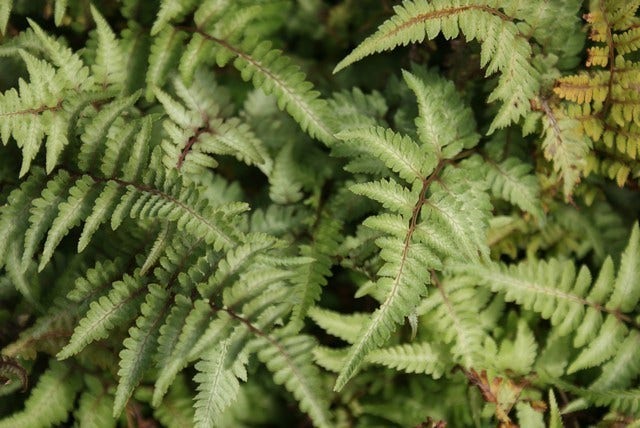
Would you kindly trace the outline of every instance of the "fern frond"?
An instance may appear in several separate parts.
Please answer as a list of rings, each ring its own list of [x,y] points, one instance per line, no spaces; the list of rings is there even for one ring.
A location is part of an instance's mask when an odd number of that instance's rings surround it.
[[[58,212],[48,231],[39,265],[39,271],[44,268],[51,258],[55,249],[59,244],[64,236],[74,227],[80,224],[81,220],[87,217],[90,211],[92,205],[98,195],[98,190],[94,185],[93,181],[89,176],[84,176],[75,182],[73,186],[69,189],[69,195],[66,201],[60,204],[58,208]]]
[[[420,145],[408,138],[380,127],[376,128],[349,129],[337,135],[355,149],[349,154],[356,157],[360,151],[382,160],[390,170],[397,172],[412,188],[394,199],[388,193],[402,185],[380,182],[356,186],[355,191],[364,191],[372,199],[381,201],[400,214],[394,215],[387,213],[371,216],[363,224],[384,234],[376,240],[383,263],[378,272],[376,287],[383,296],[381,305],[372,315],[371,320],[362,327],[357,340],[350,349],[344,366],[336,382],[335,389],[340,390],[353,375],[368,353],[385,343],[398,324],[404,322],[405,317],[411,316],[419,301],[426,293],[426,286],[431,282],[435,270],[442,270],[442,261],[450,257],[461,257],[474,260],[487,257],[489,252],[486,243],[485,232],[491,207],[484,185],[477,158],[462,162],[455,168],[448,167],[446,159],[437,157],[434,149],[427,149],[432,142],[423,140],[434,136],[425,131]],[[418,97],[423,97],[431,84],[437,92],[447,85],[440,81],[429,82],[407,73],[404,78],[412,83]],[[423,99],[419,109],[420,117],[426,125],[429,115],[441,114],[439,105],[429,104]],[[455,144],[455,137],[441,142],[444,154],[455,156],[464,146]],[[453,126],[460,135],[472,134],[466,144],[475,145],[478,138],[463,124]],[[414,198],[409,207],[403,202],[410,195]],[[424,271],[430,271],[430,276],[425,276]]]
[[[514,157],[511,157],[500,163],[489,162],[487,181],[488,179],[490,189],[495,196],[508,201],[517,206],[524,211],[529,213],[540,219],[544,219],[544,213],[540,199],[540,186],[536,176],[530,174],[532,168],[530,164],[525,163]]]
[[[355,343],[358,339],[360,330],[368,318],[368,314],[354,313],[348,315],[344,315],[315,306],[309,309],[309,317],[320,327],[328,333],[345,341],[351,344]]]
[[[125,275],[121,281],[114,282],[107,296],[103,296],[91,303],[85,316],[79,321],[69,342],[56,357],[60,359],[66,359],[80,351],[91,342],[107,337],[109,331],[117,325],[121,325],[131,320],[135,315],[137,310],[144,299],[145,285],[135,278]]]
[[[256,44],[248,41],[239,46],[235,46],[226,40],[218,38],[203,32],[198,32],[203,38],[218,45],[215,49],[222,50],[222,58],[218,58],[217,63],[221,66],[234,59],[233,64],[241,73],[242,78],[246,81],[252,81],[255,87],[261,89],[267,94],[274,94],[278,100],[278,107],[291,115],[305,132],[328,145],[335,141],[334,132],[328,120],[330,116],[325,101],[319,98],[319,93],[312,89],[313,85],[307,81],[304,73],[278,50],[272,48],[272,44],[267,41]]]
[[[554,88],[554,92],[560,97],[580,104],[589,103],[593,101],[598,102],[602,102],[608,97],[608,77],[604,72],[593,76],[585,74],[572,76],[566,76],[558,79]]]
[[[158,407],[154,412],[154,416],[163,424],[169,428],[179,428],[193,424],[194,416],[193,401],[191,397],[191,392],[185,381],[184,377],[182,376],[173,382],[165,399],[162,406]]]
[[[612,409],[626,414],[636,415],[640,415],[640,389],[629,389],[623,390],[615,389],[599,390],[579,387],[560,379],[549,379],[549,376],[545,373],[543,378],[558,387],[570,392],[587,400],[597,406],[611,406]]]
[[[187,35],[183,32],[170,27],[166,27],[154,37],[150,51],[147,73],[145,79],[147,86],[145,96],[148,101],[152,101],[154,97],[153,89],[157,87],[160,88],[164,86],[172,69],[178,65],[184,41],[186,40]]]
[[[637,285],[640,280],[640,268],[637,261],[640,256],[640,226],[635,222],[626,248],[622,255],[620,265],[612,293],[607,304],[607,308],[613,310],[618,310],[622,312],[630,312],[636,309],[640,296],[640,289]]]
[[[349,188],[354,194],[365,196],[382,204],[385,209],[392,211],[405,216],[410,214],[415,202],[418,197],[419,190],[415,186],[410,190],[391,179],[382,179],[378,181],[353,184]]]
[[[530,374],[537,356],[537,344],[533,333],[527,324],[525,320],[520,320],[517,325],[514,340],[507,339],[503,340],[493,362],[494,366],[502,372],[510,371],[518,374],[525,375]]]
[[[383,303],[372,315],[370,320],[361,330],[357,341],[350,349],[345,365],[336,382],[335,390],[340,390],[353,375],[360,364],[369,352],[385,343],[398,324],[404,322],[404,317],[415,307],[421,296],[427,293],[424,281],[418,273],[425,269],[424,255],[428,250],[418,243],[397,241],[397,247],[402,251],[385,254],[388,258],[387,263],[378,274],[383,275],[378,281],[378,286],[388,290],[387,296]],[[432,262],[425,265],[431,266]],[[384,245],[389,249],[389,245]]]
[[[431,295],[424,300],[422,305],[416,310],[417,314],[427,316],[427,324],[432,325],[437,340],[452,345],[450,350],[454,362],[459,363],[466,367],[481,367],[486,364],[483,345],[487,335],[479,318],[478,308],[484,309],[487,303],[488,295],[484,295],[476,290],[464,279],[448,279],[441,281],[435,274],[431,281],[436,285],[438,292]],[[470,300],[474,300],[474,309],[470,308],[465,304]]]
[[[497,87],[490,95],[488,101],[500,100],[504,103],[500,108],[489,129],[489,133],[517,121],[529,111],[529,100],[534,98],[539,86],[537,71],[530,65],[531,47],[519,34],[515,23],[501,11],[483,2],[465,0],[453,6],[447,0],[440,0],[429,2],[425,0],[405,0],[401,5],[394,8],[395,14],[381,25],[375,33],[367,38],[336,66],[334,73],[371,54],[393,49],[395,47],[434,38],[441,32],[448,39],[456,37],[461,31],[468,40],[478,39],[481,43],[481,65],[487,67],[487,76],[496,72],[501,72]]]
[[[142,165],[148,157],[135,153],[137,147],[143,147],[150,132],[150,120],[146,122],[133,147],[134,153],[127,159],[123,169],[125,178],[131,177],[137,183],[115,178],[104,178],[88,175],[72,176],[62,169],[54,176],[40,199],[28,193],[22,195],[26,200],[15,199],[16,210],[4,209],[3,221],[9,226],[4,232],[8,234],[18,230],[26,234],[25,263],[31,258],[42,236],[47,235],[40,263],[40,271],[46,266],[63,237],[73,228],[84,223],[79,245],[80,250],[84,249],[99,226],[109,220],[113,228],[120,226],[126,217],[146,219],[160,213],[180,230],[188,230],[192,236],[202,237],[217,249],[235,246],[237,232],[232,225],[231,217],[247,209],[245,204],[231,203],[214,209],[205,201],[194,185],[187,185],[172,171],[168,176],[161,170],[148,170],[143,177],[137,177],[142,171]],[[22,205],[29,198],[32,202],[32,217],[21,215]],[[32,225],[27,229],[25,219],[30,218]],[[22,239],[11,245],[22,245]],[[37,173],[32,180],[39,178]],[[19,191],[26,192],[28,187]]]
[[[408,86],[415,94],[418,104],[418,115],[415,120],[415,124],[420,140],[425,144],[424,149],[428,147],[434,150],[439,158],[451,158],[458,154],[462,149],[469,149],[477,144],[480,137],[477,133],[475,121],[470,107],[463,103],[452,82],[441,78],[433,72],[419,77],[403,70],[403,77]],[[448,100],[447,106],[441,101]]]
[[[19,241],[18,237],[25,234],[28,226],[30,203],[45,186],[44,180],[45,176],[44,171],[38,168],[22,183],[20,187],[12,191],[7,198],[7,203],[0,208],[0,267],[6,264],[7,256],[12,249]]]
[[[544,132],[544,138],[542,142],[545,157],[553,163],[554,170],[559,173],[565,198],[570,198],[574,187],[579,181],[586,165],[586,157],[592,143],[581,132],[579,123],[575,120],[565,116],[561,112],[552,110],[547,107],[545,109],[546,114],[543,122]]]
[[[233,368],[226,368],[225,363],[227,356],[226,352],[229,345],[226,340],[217,346],[206,358],[197,363],[195,367],[198,372],[193,379],[198,385],[198,393],[195,398],[195,411],[194,422],[196,427],[208,427],[218,425],[220,416],[229,405],[236,399],[240,389],[240,385]]]
[[[315,345],[315,341],[308,336],[298,335],[300,336],[287,336],[275,339],[260,338],[255,345],[261,348],[258,352],[258,357],[267,367],[273,373],[274,381],[279,384],[283,384],[294,396],[299,403],[300,409],[309,414],[314,424],[320,428],[334,426],[329,410],[329,403],[323,392],[321,385],[319,371],[312,361],[312,355],[311,351]]]
[[[158,34],[171,20],[179,20],[183,17],[198,4],[198,0],[190,0],[177,2],[170,0],[162,0],[160,6],[158,13],[151,29],[151,36]]]
[[[12,88],[5,92],[0,98],[0,116],[2,120],[0,127],[3,144],[7,144],[11,135],[23,152],[22,165],[20,171],[20,176],[25,175],[29,169],[32,161],[38,153],[46,136],[47,169],[49,173],[57,163],[64,148],[68,144],[67,125],[74,107],[78,103],[73,84],[63,80],[60,69],[55,70],[49,63],[38,59],[26,51],[21,50],[20,55],[26,64],[30,77],[30,84],[21,79],[18,86],[19,92]]]
[[[37,384],[26,401],[24,410],[0,420],[0,428],[28,428],[47,427],[62,423],[67,420],[68,415],[73,408],[75,397],[81,383],[79,377],[65,364],[52,361],[49,367],[39,379]]]
[[[640,335],[636,330],[628,332],[629,334],[620,345],[612,359],[603,365],[601,375],[591,384],[591,388],[597,390],[607,390],[628,388],[640,372],[640,357],[636,351],[640,345]]]
[[[91,428],[116,427],[116,421],[112,418],[113,396],[108,392],[97,378],[87,375],[85,377],[85,384],[87,388],[82,394],[79,399],[77,408],[74,413],[74,417],[80,426]]]
[[[55,180],[51,180],[47,183],[47,187],[43,190],[40,198],[34,200],[31,207],[29,221],[31,225],[26,231],[24,241],[24,251],[22,261],[23,268],[26,268],[31,259],[36,252],[38,246],[57,215],[57,207],[64,201],[68,191],[72,184],[71,178],[68,173],[63,172],[57,176]]]
[[[13,1],[11,0],[9,1],[4,1],[0,2],[0,33],[5,34],[7,25],[11,12],[13,5]]]
[[[377,349],[368,354],[367,359],[368,362],[385,366],[390,368],[408,373],[422,373],[431,375],[436,379],[442,376],[445,369],[444,359],[442,353],[436,348],[425,342],[420,343],[416,343],[400,345],[393,347]]]
[[[315,363],[324,369],[335,373],[339,373],[343,366],[349,349],[338,349],[322,346],[318,346],[313,349],[313,354]]]
[[[129,337],[123,341],[124,348],[120,353],[120,368],[118,372],[119,380],[114,399],[113,414],[115,418],[120,415],[133,391],[139,382],[152,359],[152,355],[156,351],[160,327],[160,323],[165,319],[168,302],[169,294],[165,288],[156,284],[151,284],[145,301],[140,308],[141,314],[138,318],[134,327],[129,330]]]
[[[59,41],[49,35],[37,24],[32,20],[27,18],[30,26],[33,30],[39,42],[35,47],[49,58],[52,64],[56,66],[67,87],[76,88],[79,90],[87,88],[91,86],[93,82],[89,75],[89,70],[83,62],[78,54],[73,52],[70,48],[65,46]]]
[[[323,286],[328,284],[327,278],[332,275],[331,268],[333,261],[332,257],[338,252],[338,248],[340,240],[343,223],[327,214],[321,215],[315,226],[311,243],[300,247],[300,256],[310,258],[313,262],[302,264],[296,269],[296,274],[292,279],[299,301],[294,308],[292,316],[292,321],[302,321],[309,310],[321,296]]]
[[[159,330],[158,343],[158,349],[154,358],[158,367],[164,367],[171,363],[171,355],[178,342],[185,323],[193,307],[193,302],[186,296],[180,294],[175,296],[174,302],[172,302],[171,308],[166,320]]]
[[[226,286],[230,285],[242,271],[266,250],[272,248],[276,244],[276,240],[267,235],[261,234],[251,234],[246,237],[246,241],[227,253],[225,257],[217,263],[217,269],[208,279],[206,275],[200,276],[201,280],[198,290],[203,297],[208,298],[212,297],[216,292]],[[253,265],[260,270],[264,270],[267,267],[263,265],[258,266]]]
[[[85,127],[81,139],[83,143],[78,161],[79,165],[82,170],[90,170],[90,166],[94,164],[97,160],[110,128],[115,121],[136,103],[140,95],[138,92],[131,95],[118,99],[106,105],[98,112],[95,115]]]
[[[437,162],[435,156],[420,151],[418,145],[407,136],[403,136],[383,127],[373,127],[371,128],[350,129],[341,132],[336,135],[340,140],[349,142],[353,147],[381,160],[390,169],[395,172],[408,183],[412,183],[430,174],[435,168]]]
[[[97,83],[105,87],[111,87],[117,90],[121,90],[127,74],[124,53],[120,44],[107,22],[93,5],[91,5],[91,14],[96,24],[97,42],[96,56],[94,64],[92,66],[92,73]],[[56,9],[56,15],[59,10]]]
[[[212,76],[196,73],[196,80],[192,86],[187,88],[184,83],[174,79],[174,85],[184,102],[189,105],[185,108],[159,89],[155,89],[155,95],[165,108],[171,120],[165,122],[164,126],[171,139],[163,141],[163,147],[167,154],[165,165],[169,168],[176,166],[180,168],[193,158],[201,159],[202,155],[218,154],[235,156],[239,160],[250,165],[256,165],[269,177],[273,162],[261,140],[257,138],[248,125],[237,118],[232,118],[225,120],[216,117],[216,112],[222,110],[216,103],[217,94],[210,90],[204,94],[195,92],[203,86],[202,80],[210,81]],[[208,167],[215,166],[215,161],[208,160],[202,161],[202,166]]]
[[[159,368],[160,372],[156,381],[152,403],[155,407],[159,407],[163,396],[169,388],[179,371],[183,369],[192,358],[188,358],[193,350],[197,349],[196,344],[204,334],[211,321],[211,310],[207,301],[201,300],[197,300],[186,318],[179,334],[177,342],[171,350],[169,355],[161,360],[162,365]]]
[[[578,356],[568,369],[569,373],[599,365],[613,357],[630,332],[627,325],[631,320],[627,314],[636,308],[640,297],[636,290],[628,288],[629,281],[635,284],[640,280],[633,260],[637,260],[638,244],[640,237],[640,229],[636,223],[633,229],[629,244],[625,251],[617,277],[613,278],[613,265],[610,259],[605,262],[596,283],[591,287],[591,276],[588,269],[584,266],[576,276],[574,264],[552,260],[548,262],[540,262],[532,261],[509,267],[475,265],[456,268],[473,276],[479,283],[504,294],[507,301],[514,301],[550,320],[560,335],[567,335],[577,329],[574,345],[580,347],[589,344]]]
[[[67,294],[66,298],[73,302],[82,303],[92,300],[93,296],[108,292],[112,283],[121,278],[121,274],[125,269],[125,258],[115,258],[117,259],[96,262],[94,266],[88,269],[84,275],[76,279],[72,290]]]

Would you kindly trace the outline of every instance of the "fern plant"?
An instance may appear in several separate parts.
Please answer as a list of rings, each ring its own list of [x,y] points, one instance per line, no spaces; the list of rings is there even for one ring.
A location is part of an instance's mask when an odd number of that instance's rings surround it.
[[[329,427],[416,426],[535,427],[640,425],[639,289],[640,232],[635,125],[638,2],[611,0],[578,1],[408,0],[401,2],[354,1],[78,0],[30,2],[0,1],[0,136],[3,142],[0,174],[0,427],[96,426],[162,426],[175,427],[306,426]]]

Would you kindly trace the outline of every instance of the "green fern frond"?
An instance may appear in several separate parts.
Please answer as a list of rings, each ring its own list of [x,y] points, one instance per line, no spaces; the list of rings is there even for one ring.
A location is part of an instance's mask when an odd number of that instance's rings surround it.
[[[140,95],[139,92],[112,102],[100,109],[85,127],[85,130],[81,136],[83,144],[79,156],[79,165],[83,170],[87,170],[97,161],[110,128],[115,121],[136,103]]]
[[[580,347],[588,346],[581,352],[568,369],[569,373],[599,365],[613,357],[630,332],[628,326],[630,319],[627,314],[637,306],[640,294],[628,286],[629,282],[638,283],[638,273],[633,260],[637,260],[638,244],[640,237],[640,229],[637,224],[633,228],[628,246],[625,251],[617,277],[613,277],[613,264],[609,258],[605,263],[595,284],[591,287],[591,274],[585,266],[576,274],[573,264],[552,259],[548,262],[531,261],[508,267],[478,265],[455,268],[471,275],[481,284],[504,294],[507,301],[514,301],[526,308],[539,313],[542,317],[550,320],[557,330],[558,334],[563,335],[576,331],[575,346]]]
[[[279,204],[289,204],[299,202],[304,197],[302,190],[303,185],[300,178],[301,174],[297,167],[298,163],[294,156],[293,149],[294,145],[290,143],[284,145],[275,157],[272,170],[269,179],[269,195],[272,201]]]
[[[167,155],[164,161],[167,168],[188,166],[189,170],[198,171],[191,164],[193,158],[205,167],[215,167],[217,162],[201,157],[215,154],[235,156],[239,160],[250,165],[255,165],[269,177],[273,162],[263,142],[259,140],[246,123],[237,118],[222,119],[216,116],[223,109],[215,102],[219,95],[210,89],[204,93],[200,92],[204,81],[210,81],[212,76],[197,72],[195,82],[189,87],[177,79],[173,80],[176,91],[187,105],[186,109],[158,88],[155,92],[157,99],[162,103],[170,118],[163,126],[172,139],[163,141],[163,147]]]
[[[530,65],[531,47],[519,34],[516,24],[505,14],[488,2],[468,0],[462,1],[453,6],[446,0],[428,2],[424,0],[405,0],[401,5],[394,8],[395,15],[383,23],[374,34],[366,39],[334,68],[334,73],[371,54],[393,49],[395,47],[434,38],[441,32],[447,39],[456,38],[461,31],[468,40],[478,39],[481,44],[481,65],[487,68],[487,76],[501,71],[497,86],[488,98],[489,103],[498,99],[503,102],[489,129],[489,133],[517,121],[530,110],[529,101],[534,98],[539,87],[537,71]]]
[[[125,58],[123,50],[118,40],[106,21],[95,7],[91,4],[91,14],[96,24],[97,42],[96,57],[91,70],[97,84],[118,90],[122,90],[126,75],[127,75]],[[56,7],[56,16],[59,13]]]
[[[75,83],[64,81],[61,74],[62,69],[55,70],[49,63],[38,59],[25,51],[21,50],[20,55],[26,64],[30,77],[30,84],[20,79],[18,92],[13,87],[0,96],[0,115],[3,119],[0,128],[3,144],[7,144],[11,136],[23,152],[23,156],[20,176],[25,175],[29,169],[32,161],[38,153],[44,139],[46,138],[47,169],[49,173],[58,162],[63,149],[68,145],[67,125],[72,111],[78,103],[78,99],[74,95]]]
[[[383,161],[388,168],[395,172],[409,184],[428,176],[435,169],[436,163],[435,156],[420,151],[418,145],[407,136],[403,136],[383,127],[368,128],[354,129],[343,131],[336,135],[340,140],[349,142],[353,148],[363,151],[369,155]]]
[[[62,172],[55,180],[49,181],[40,198],[34,200],[31,207],[29,221],[31,225],[26,232],[24,242],[24,251],[22,261],[23,268],[27,267],[33,256],[36,252],[38,246],[56,217],[57,211],[57,207],[65,201],[65,197],[72,184],[70,174]]]
[[[164,367],[170,363],[173,350],[177,345],[184,325],[193,307],[193,302],[186,296],[180,294],[176,296],[172,303],[170,311],[164,323],[159,329],[158,344],[158,350],[154,357],[158,367]]]
[[[13,0],[3,1],[0,4],[0,33],[5,34],[7,25],[11,12],[13,5]]]
[[[93,181],[89,176],[84,176],[76,181],[73,186],[69,189],[69,195],[66,201],[62,203],[58,206],[58,212],[49,227],[38,269],[42,270],[50,260],[56,247],[59,245],[63,237],[74,227],[79,225],[82,219],[87,217],[90,212],[91,206],[98,194],[98,190],[94,185]]]
[[[50,366],[39,379],[37,384],[26,401],[24,410],[4,419],[0,420],[0,428],[25,428],[46,427],[62,423],[67,420],[68,415],[73,408],[75,397],[81,385],[78,375],[72,372],[71,368],[67,365],[53,361]]]
[[[145,301],[140,308],[141,315],[136,321],[135,326],[129,330],[129,337],[123,341],[124,348],[120,353],[120,368],[118,372],[119,380],[115,394],[113,412],[114,417],[119,416],[124,409],[126,403],[149,365],[156,350],[161,322],[165,319],[168,305],[169,293],[165,288],[156,284],[151,284]]]
[[[488,174],[487,178],[491,191],[495,196],[508,201],[517,206],[524,211],[530,213],[540,220],[544,219],[544,212],[540,200],[540,186],[536,177],[530,173],[532,168],[529,164],[525,163],[514,157],[510,157],[500,163],[489,162]]]
[[[435,270],[442,270],[442,261],[452,257],[462,257],[472,261],[488,257],[485,232],[491,207],[477,159],[460,162],[457,168],[448,168],[448,159],[438,158],[430,144],[439,144],[443,149],[442,154],[457,155],[464,146],[477,144],[478,139],[465,123],[453,126],[460,132],[455,135],[470,137],[464,145],[455,143],[458,137],[436,143],[423,139],[434,137],[439,131],[420,134],[420,144],[384,128],[349,129],[337,135],[349,145],[352,156],[358,156],[358,150],[378,159],[413,187],[410,192],[406,189],[394,198],[389,194],[402,185],[394,181],[356,185],[355,190],[387,205],[390,211],[397,211],[399,215],[382,214],[371,216],[363,224],[384,234],[376,240],[383,263],[377,273],[376,287],[383,296],[381,306],[371,315],[371,320],[362,327],[358,339],[350,349],[344,366],[336,382],[335,389],[340,390],[353,375],[368,353],[385,343],[398,324],[403,323],[405,318],[411,316],[419,301],[427,292],[426,286],[432,281]],[[431,84],[438,90],[453,90],[437,78],[430,83],[406,72],[405,77],[420,100],[418,125],[427,124],[431,117],[442,114],[442,107],[437,103],[428,103],[423,99]],[[414,198],[407,207],[405,200],[410,197]],[[462,107],[459,115],[468,115]],[[455,249],[451,241],[456,240]]]
[[[517,323],[517,329],[513,340],[506,339],[502,342],[493,362],[494,366],[502,372],[512,372],[523,375],[531,373],[537,354],[538,347],[533,333],[525,321],[522,320]]]
[[[442,281],[435,277],[435,284],[439,291],[427,297],[416,311],[417,314],[426,317],[424,323],[434,329],[433,337],[442,342],[451,346],[450,351],[454,362],[459,363],[466,367],[484,367],[487,363],[483,350],[483,345],[488,336],[479,318],[479,308],[484,309],[487,304],[488,296],[476,290],[464,279],[454,279]],[[465,304],[470,300],[474,300],[474,305],[472,309]]]
[[[196,427],[208,427],[217,425],[223,412],[237,397],[240,387],[239,382],[233,368],[226,368],[225,363],[227,356],[226,352],[229,345],[227,341],[223,341],[206,358],[197,363],[195,367],[198,371],[193,380],[198,383],[198,394],[195,398],[195,411],[194,422]]]
[[[553,390],[549,391],[550,415],[550,421],[549,428],[563,428],[564,426],[561,415]]]
[[[392,179],[382,179],[378,181],[354,184],[349,188],[353,193],[367,197],[381,203],[384,208],[391,211],[405,216],[410,214],[416,199],[418,198],[419,189],[414,186],[412,189],[408,189]]]
[[[162,0],[156,19],[151,30],[151,35],[157,35],[171,20],[179,20],[197,5],[197,0],[190,0],[177,2],[170,0]]]
[[[419,77],[403,70],[403,77],[408,86],[415,94],[418,104],[418,115],[415,120],[415,124],[420,140],[425,143],[424,150],[428,148],[436,153],[439,158],[452,158],[462,150],[471,148],[477,144],[480,137],[476,131],[476,126],[472,111],[469,106],[465,105],[456,90],[453,82],[440,78],[433,71]],[[449,101],[445,107],[443,100]]]
[[[69,87],[76,88],[79,90],[86,89],[92,85],[93,81],[89,75],[89,70],[83,62],[78,54],[73,52],[70,48],[65,46],[59,41],[50,36],[37,24],[32,20],[27,18],[30,26],[33,30],[39,42],[38,44],[33,46],[48,57],[52,64],[56,66],[62,78],[61,80]]]
[[[92,302],[85,316],[79,321],[69,342],[56,356],[60,359],[66,359],[80,351],[91,342],[107,337],[109,330],[133,319],[144,298],[145,284],[130,276],[124,276],[121,281],[114,282],[108,294]]]
[[[580,178],[586,166],[586,157],[591,145],[590,141],[580,132],[579,123],[575,120],[562,116],[560,112],[553,112],[547,109],[547,114],[543,122],[544,130],[544,138],[542,145],[544,152],[546,158],[553,162],[554,170],[559,173],[562,183],[563,192],[568,199],[573,191],[574,186],[580,181]]]
[[[193,403],[191,397],[191,392],[186,383],[185,379],[181,376],[172,383],[166,398],[163,402],[163,405],[154,410],[154,416],[163,424],[169,428],[179,428],[191,425],[194,419],[194,414]]]
[[[640,299],[640,290],[637,286],[640,276],[640,269],[637,263],[638,258],[640,254],[640,226],[636,222],[632,229],[628,244],[622,255],[620,265],[612,293],[607,304],[607,308],[611,310],[618,310],[622,312],[629,312],[635,310]]]
[[[299,124],[303,131],[329,145],[335,141],[332,128],[328,120],[330,115],[325,101],[319,98],[319,93],[312,89],[313,85],[307,81],[304,73],[288,58],[282,55],[281,51],[272,48],[272,43],[265,41],[257,44],[253,41],[247,41],[236,46],[229,41],[212,35],[202,31],[197,31],[196,35],[213,44],[211,54],[216,56],[218,65],[223,66],[232,60],[234,66],[240,71],[242,78],[246,81],[252,81],[255,87],[261,89],[267,94],[274,94],[278,100],[278,107],[290,114],[293,119]]]
[[[602,366],[602,372],[598,378],[592,383],[591,388],[598,390],[607,390],[629,388],[640,371],[640,358],[638,355],[637,350],[640,345],[640,334],[633,329],[619,346],[615,355],[607,363]]]
[[[116,421],[112,418],[113,396],[106,391],[104,387],[97,378],[87,375],[84,378],[87,390],[80,396],[77,409],[74,413],[74,417],[81,426],[91,428],[116,427]]]
[[[262,338],[254,345],[262,348],[258,353],[258,357],[273,374],[274,381],[278,384],[283,384],[295,397],[299,403],[301,409],[309,415],[316,426],[321,428],[334,426],[329,411],[329,402],[322,389],[320,380],[319,371],[312,361],[311,351],[315,345],[314,340],[308,336],[298,335],[300,336],[291,336],[274,339]]]
[[[145,96],[148,101],[152,101],[154,97],[153,88],[162,88],[167,81],[169,74],[179,63],[183,44],[187,37],[185,33],[170,27],[166,27],[155,36],[151,45],[146,78],[147,89]]]
[[[309,310],[309,317],[320,327],[328,333],[345,341],[351,344],[355,343],[358,339],[360,330],[368,318],[368,314],[356,313],[345,315],[317,307],[314,307]]]
[[[441,351],[425,342],[420,343],[416,343],[400,345],[393,347],[378,349],[368,354],[367,359],[368,362],[385,366],[390,368],[408,373],[422,373],[431,375],[436,379],[442,376],[445,369],[444,359]]]
[[[597,406],[610,406],[615,410],[625,414],[636,415],[640,415],[640,389],[634,389],[619,390],[615,389],[599,390],[594,389],[582,388],[560,379],[549,379],[551,383],[558,387],[584,398],[590,402]],[[548,379],[548,375],[544,374],[545,379]]]
[[[321,297],[322,287],[328,284],[327,278],[331,276],[332,257],[337,253],[339,244],[341,240],[342,223],[328,214],[324,214],[318,219],[313,232],[312,242],[307,245],[302,245],[300,249],[300,256],[311,259],[310,263],[301,264],[292,280],[300,301],[295,305],[292,316],[293,321],[302,321],[308,311]]]
[[[186,318],[179,334],[178,339],[174,347],[170,349],[171,353],[160,361],[159,370],[160,372],[156,381],[152,403],[156,407],[160,407],[162,398],[171,385],[179,371],[183,369],[191,359],[189,356],[199,339],[202,337],[210,323],[211,317],[211,311],[208,303],[202,299],[194,302],[193,306]]]

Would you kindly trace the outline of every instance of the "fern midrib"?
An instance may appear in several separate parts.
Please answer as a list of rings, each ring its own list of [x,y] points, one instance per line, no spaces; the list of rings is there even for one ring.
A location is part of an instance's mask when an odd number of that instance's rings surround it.
[[[64,99],[59,99],[55,105],[51,106],[46,104],[36,107],[15,111],[4,113],[0,113],[0,117],[9,117],[25,115],[31,114],[32,115],[37,115],[46,111],[59,111],[62,107]]]
[[[527,291],[533,291],[537,293],[542,294],[593,308],[598,311],[615,317],[620,323],[630,325],[637,329],[640,328],[633,318],[624,314],[617,310],[609,309],[600,304],[589,301],[576,295],[564,292],[558,289],[541,286],[530,281],[526,280],[491,271],[487,273],[487,278],[493,278],[497,279],[504,284],[509,284],[510,288],[514,286]],[[497,290],[504,293],[508,292],[508,287],[499,286]],[[495,290],[494,286],[490,286]],[[515,300],[521,300],[517,298]]]
[[[467,5],[463,6],[436,10],[435,11],[417,15],[411,19],[397,26],[390,32],[385,34],[382,39],[394,36],[399,32],[409,27],[420,24],[424,21],[439,19],[471,10],[479,10],[498,17],[502,20],[511,22],[511,18],[497,9],[482,5]]]
[[[195,133],[189,138],[180,154],[176,164],[176,169],[180,170],[188,154],[196,143],[200,142],[199,139],[202,134],[212,132],[209,125],[209,119],[206,115],[203,120],[206,126],[202,126],[196,129]]]
[[[409,223],[408,229],[403,242],[403,248],[397,273],[393,280],[392,286],[385,300],[376,313],[384,313],[391,304],[398,292],[401,278],[402,278],[412,238],[417,226],[418,219],[422,208],[426,201],[426,193],[431,184],[437,177],[448,161],[441,159],[436,166],[433,173],[427,178],[422,178],[423,183],[418,200],[414,206],[412,212],[412,216]],[[384,317],[377,316],[372,319],[372,324],[367,327],[365,333],[351,349],[349,353],[350,357],[348,363],[351,364],[355,357],[361,354],[366,347],[370,346],[371,336],[377,329],[379,324]],[[343,371],[336,382],[336,386],[340,385],[348,380]]]
[[[412,210],[412,216],[410,220],[408,229],[403,242],[403,249],[397,274],[394,278],[394,281],[391,289],[381,307],[386,307],[390,304],[392,299],[397,293],[406,262],[412,238],[415,231],[421,210],[426,201],[426,193],[430,185],[436,178],[444,166],[444,162],[440,161],[436,167],[432,175],[428,179],[423,179],[423,183],[417,203],[414,206]]]

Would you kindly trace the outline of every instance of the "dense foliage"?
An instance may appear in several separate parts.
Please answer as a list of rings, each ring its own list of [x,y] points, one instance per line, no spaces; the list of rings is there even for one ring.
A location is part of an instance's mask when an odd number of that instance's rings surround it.
[[[121,0],[0,0],[0,137],[3,143],[0,163],[0,427],[179,427],[304,426],[331,427],[523,427],[640,426],[640,229],[637,222],[640,205],[640,0],[404,0]]]

